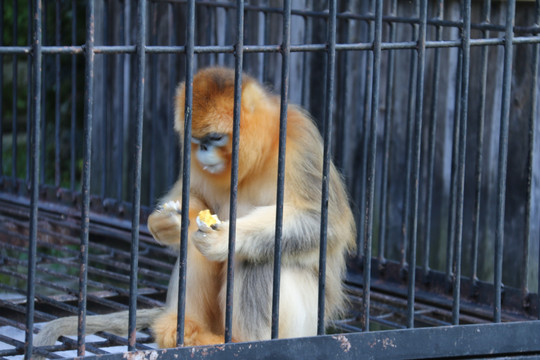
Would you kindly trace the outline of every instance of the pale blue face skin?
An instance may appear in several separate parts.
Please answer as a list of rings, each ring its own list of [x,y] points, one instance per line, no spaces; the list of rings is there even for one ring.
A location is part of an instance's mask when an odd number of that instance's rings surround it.
[[[218,148],[226,145],[229,140],[229,136],[225,134],[211,133],[202,138],[192,138],[192,143],[197,145],[196,158],[202,166],[204,170],[210,173],[215,174],[221,173],[225,168],[225,163],[217,150]]]

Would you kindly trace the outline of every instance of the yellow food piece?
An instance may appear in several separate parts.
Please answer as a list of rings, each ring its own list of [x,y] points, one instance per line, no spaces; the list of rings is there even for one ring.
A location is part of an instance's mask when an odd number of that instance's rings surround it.
[[[217,216],[211,214],[210,212],[211,211],[207,209],[199,212],[198,216],[200,220],[210,227],[213,225],[217,224]]]

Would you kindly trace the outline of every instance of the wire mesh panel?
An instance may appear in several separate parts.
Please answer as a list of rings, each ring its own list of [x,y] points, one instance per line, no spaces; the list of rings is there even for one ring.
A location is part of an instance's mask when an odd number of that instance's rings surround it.
[[[416,358],[506,356],[539,356],[540,212],[539,109],[540,1],[371,0],[358,2],[345,0],[223,1],[159,0],[31,1],[0,1],[0,358],[65,357],[96,355],[118,359],[126,351],[141,350],[154,357],[331,357]],[[278,95],[279,132],[276,138],[276,188],[259,190],[276,196],[274,246],[272,255],[271,330],[259,341],[280,338],[279,319],[284,315],[280,281],[286,248],[285,205],[290,199],[284,184],[288,153],[296,151],[286,135],[297,130],[290,111],[299,105],[309,112],[321,134],[321,164],[318,209],[317,324],[312,337],[235,344],[235,271],[237,243],[241,238],[242,184],[238,171],[242,167],[243,85],[252,78]],[[148,216],[175,182],[182,185],[181,209],[197,201],[190,198],[190,164],[198,159],[191,152],[192,128],[194,77],[200,69],[217,66],[234,69],[234,94],[231,99],[231,175],[227,174],[228,254],[223,273],[222,343],[219,347],[184,348],[186,289],[189,213],[183,210],[178,250],[173,252],[153,240],[146,225]],[[356,247],[348,258],[344,285],[348,301],[341,318],[325,321],[328,261],[333,190],[328,187],[334,163],[347,188],[356,223]],[[143,309],[162,308],[168,301],[167,288],[178,290],[176,351],[158,351],[152,332],[137,327],[135,315]],[[63,337],[53,346],[35,346],[33,339],[45,322],[70,315],[77,315],[76,336]],[[101,332],[87,335],[88,316],[122,311],[128,333]],[[184,115],[183,142],[175,132],[174,116],[180,112]],[[185,81],[182,109],[174,96],[179,82]],[[168,283],[177,270],[179,282]]]

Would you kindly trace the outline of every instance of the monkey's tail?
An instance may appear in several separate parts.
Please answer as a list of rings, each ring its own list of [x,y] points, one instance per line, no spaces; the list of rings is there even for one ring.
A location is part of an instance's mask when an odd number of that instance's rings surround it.
[[[56,319],[46,324],[40,331],[34,339],[33,346],[46,346],[53,345],[60,336],[64,336],[77,335],[78,327],[78,316],[73,316]],[[93,334],[97,332],[104,331],[125,336],[128,332],[129,311],[123,311],[104,315],[95,315],[86,317],[86,334]],[[136,314],[136,329],[139,330],[150,326],[155,318],[163,312],[164,308],[147,309],[138,310]]]

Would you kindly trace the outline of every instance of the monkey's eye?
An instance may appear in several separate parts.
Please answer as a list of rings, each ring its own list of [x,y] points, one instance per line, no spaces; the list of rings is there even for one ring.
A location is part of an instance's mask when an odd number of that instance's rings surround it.
[[[218,142],[222,140],[224,136],[220,134],[213,134],[209,136],[209,140],[213,142]]]
[[[205,141],[215,146],[221,146],[225,145],[228,141],[228,137],[226,134],[218,133],[210,133],[205,137],[203,141]]]

